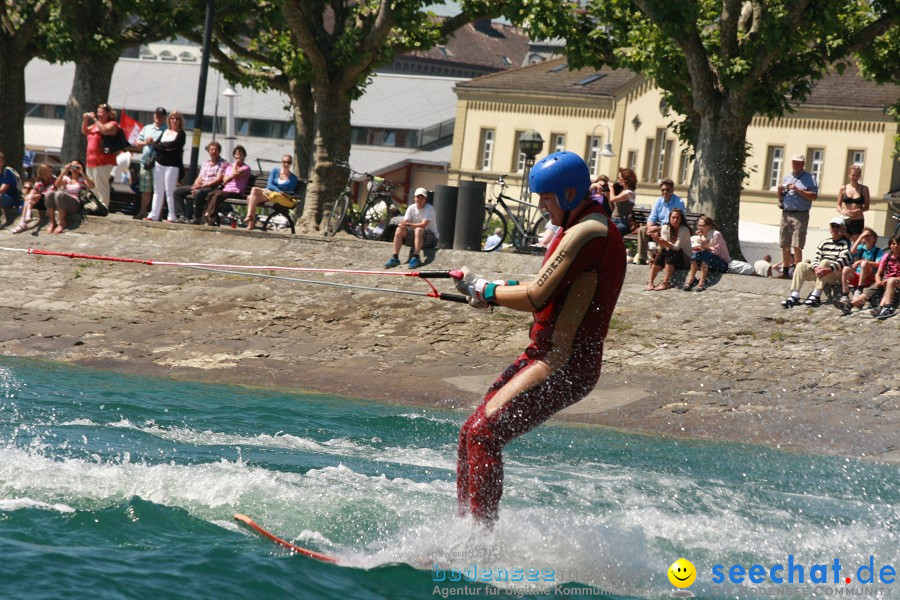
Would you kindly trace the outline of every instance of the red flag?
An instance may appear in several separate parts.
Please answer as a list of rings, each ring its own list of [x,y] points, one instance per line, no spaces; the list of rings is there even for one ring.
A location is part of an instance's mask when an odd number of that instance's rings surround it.
[[[123,130],[127,138],[130,145],[135,145],[141,130],[143,127],[141,123],[128,116],[123,109],[121,112],[121,118],[119,122],[120,126]]]

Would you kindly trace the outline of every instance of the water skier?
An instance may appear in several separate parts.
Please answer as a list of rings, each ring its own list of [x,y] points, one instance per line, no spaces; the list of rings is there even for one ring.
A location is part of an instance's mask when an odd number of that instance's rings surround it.
[[[529,176],[530,190],[540,196],[539,206],[550,214],[551,223],[561,227],[548,247],[541,269],[532,282],[490,281],[468,273],[457,285],[475,307],[500,306],[533,313],[534,320],[530,330],[531,344],[489,389],[482,402],[461,428],[458,447],[457,490],[460,515],[472,514],[476,520],[490,526],[496,521],[503,487],[502,446],[539,425],[555,413],[582,399],[596,385],[601,369],[603,343],[625,274],[625,249],[621,235],[600,206],[589,197],[590,177],[588,167],[578,155],[567,151],[548,155],[534,166]]]

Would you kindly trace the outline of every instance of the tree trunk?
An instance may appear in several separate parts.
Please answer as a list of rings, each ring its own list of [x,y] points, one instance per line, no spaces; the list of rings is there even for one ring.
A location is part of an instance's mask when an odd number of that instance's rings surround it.
[[[84,161],[86,156],[86,137],[81,133],[82,115],[86,112],[94,112],[99,104],[107,102],[113,72],[119,56],[98,55],[100,56],[86,56],[76,63],[75,74],[65,113],[65,126],[61,156],[63,163],[76,159]],[[124,107],[113,107],[117,112],[117,121],[119,117],[118,111]]]
[[[313,97],[311,84],[299,82],[292,79],[289,84],[290,90],[290,95],[295,126],[294,152],[296,163],[295,170],[299,178],[309,178],[312,164],[315,136],[315,103]]]
[[[350,152],[351,130],[351,102],[348,90],[332,89],[339,86],[330,86],[328,90],[314,89],[315,113],[315,125],[314,166],[311,172],[311,181],[307,192],[303,219],[308,227],[318,230],[323,219],[325,208],[337,199],[344,188],[348,170],[335,164],[335,161],[348,161]]]
[[[688,197],[689,211],[705,213],[713,218],[726,241],[732,259],[743,260],[738,233],[738,226],[740,214],[740,197],[744,176],[743,169],[746,157],[745,142],[750,119],[736,116],[720,108],[716,113],[701,116],[698,139],[695,149],[695,159]]]
[[[5,40],[0,45],[0,96],[2,100],[3,108],[0,112],[0,151],[4,152],[6,164],[22,174],[22,165],[24,149],[25,89],[25,69],[30,59],[13,40]]]

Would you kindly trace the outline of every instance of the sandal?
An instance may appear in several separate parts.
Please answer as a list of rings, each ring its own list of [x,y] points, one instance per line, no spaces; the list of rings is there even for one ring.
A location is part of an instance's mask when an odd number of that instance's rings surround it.
[[[708,286],[705,282],[698,285],[695,290],[696,292],[700,292],[705,291],[707,288],[708,290]]]
[[[654,291],[663,291],[669,289],[670,289],[671,285],[668,281],[664,281],[653,288]]]
[[[654,291],[655,289],[655,288],[654,284],[650,283],[644,288],[644,291]]]
[[[11,230],[11,234],[16,234],[24,232],[29,228],[26,225],[20,224],[15,228]]]
[[[684,291],[690,291],[697,285],[698,281],[695,277],[690,282],[686,283],[683,288]]]

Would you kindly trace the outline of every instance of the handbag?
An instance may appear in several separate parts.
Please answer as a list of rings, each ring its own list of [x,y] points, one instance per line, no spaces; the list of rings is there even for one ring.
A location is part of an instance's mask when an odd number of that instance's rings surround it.
[[[128,141],[122,128],[118,127],[116,133],[111,135],[102,134],[102,152],[105,154],[115,154],[128,147]]]
[[[146,157],[146,160],[142,164],[142,168],[147,171],[151,171],[155,168],[157,152],[151,144],[151,150]],[[163,134],[161,132],[160,135],[153,143],[154,144],[159,143]]]
[[[81,212],[85,215],[106,217],[109,213],[108,208],[102,203],[94,192],[90,188],[84,187],[79,192],[79,202],[81,205]]]

